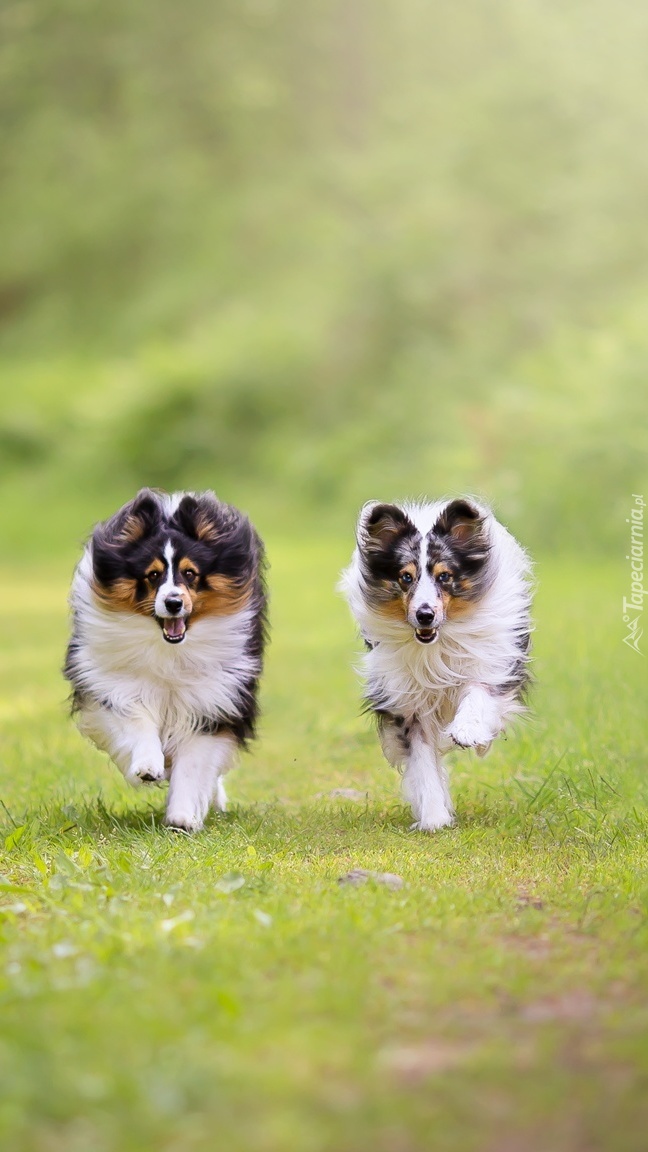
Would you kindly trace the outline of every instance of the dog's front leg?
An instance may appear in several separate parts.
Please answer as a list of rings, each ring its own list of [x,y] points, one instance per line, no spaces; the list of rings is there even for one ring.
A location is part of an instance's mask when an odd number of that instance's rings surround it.
[[[434,831],[453,824],[454,820],[446,772],[441,762],[436,748],[417,727],[411,731],[403,778],[403,796],[410,803],[415,820],[414,828],[423,831]]]
[[[455,744],[463,748],[474,747],[483,755],[502,728],[502,716],[498,697],[480,685],[473,685],[466,692],[462,698],[454,718],[448,729],[448,734]]]
[[[92,740],[100,749],[107,752],[130,784],[137,785],[146,782],[155,782],[164,780],[164,757],[156,725],[151,718],[143,714],[126,716],[99,704],[85,710],[79,717],[79,727],[82,733]]]
[[[170,827],[187,831],[197,831],[202,828],[211,804],[221,811],[225,809],[225,793],[221,778],[230,768],[236,752],[236,741],[230,733],[223,732],[215,734],[195,734],[179,746],[174,756],[170,779],[165,822]]]

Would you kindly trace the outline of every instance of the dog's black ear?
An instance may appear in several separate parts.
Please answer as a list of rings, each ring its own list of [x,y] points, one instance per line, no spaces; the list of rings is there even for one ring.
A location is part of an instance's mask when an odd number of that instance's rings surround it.
[[[389,547],[397,537],[412,526],[406,515],[397,505],[380,503],[369,503],[363,508],[358,525],[358,541],[361,547],[371,550],[382,551]]]
[[[215,497],[206,493],[196,496],[189,494],[184,496],[177,507],[173,519],[179,530],[192,539],[210,544],[216,544],[221,534],[221,528],[219,510],[220,506]]]
[[[103,584],[115,579],[119,566],[117,560],[121,549],[138,543],[156,530],[159,525],[162,513],[160,500],[157,494],[149,489],[142,489],[133,500],[124,506],[108,520],[98,525],[93,532],[92,541],[93,567],[95,576]]]
[[[137,542],[153,532],[159,524],[161,516],[161,506],[159,496],[149,488],[141,489],[132,501],[125,505],[108,520],[97,526],[94,533],[93,539],[113,546],[126,545]]]
[[[150,489],[144,487],[130,503],[126,505],[104,525],[106,540],[119,545],[136,543],[152,533],[158,527],[161,516],[161,507],[158,495]]]
[[[470,502],[464,499],[457,499],[448,504],[439,518],[434,528],[435,534],[445,537],[463,559],[463,563],[476,570],[484,564],[490,553],[491,546],[486,525],[486,519],[482,512]]]
[[[177,528],[190,538],[197,539],[196,521],[198,509],[198,501],[195,496],[190,495],[183,496],[176,509],[173,516],[173,521]]]
[[[438,535],[450,536],[453,541],[459,544],[471,543],[483,531],[484,519],[479,510],[466,500],[462,499],[457,499],[448,504],[437,521],[434,530]]]

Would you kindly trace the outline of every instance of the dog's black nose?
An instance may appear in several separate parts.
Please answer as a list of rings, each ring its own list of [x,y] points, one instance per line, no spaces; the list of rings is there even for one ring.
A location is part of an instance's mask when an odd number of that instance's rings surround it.
[[[164,600],[165,607],[170,613],[175,614],[179,613],[183,606],[183,602],[180,596],[174,595],[170,595]]]
[[[435,617],[435,611],[428,605],[424,603],[416,612],[416,619],[418,624],[423,627],[429,627],[433,624]]]

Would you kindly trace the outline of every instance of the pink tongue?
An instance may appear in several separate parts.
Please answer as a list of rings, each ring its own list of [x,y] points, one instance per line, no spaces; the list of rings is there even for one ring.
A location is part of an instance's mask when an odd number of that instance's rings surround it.
[[[185,630],[185,624],[183,618],[169,618],[165,620],[164,627],[168,636],[175,637],[179,637],[183,635]]]

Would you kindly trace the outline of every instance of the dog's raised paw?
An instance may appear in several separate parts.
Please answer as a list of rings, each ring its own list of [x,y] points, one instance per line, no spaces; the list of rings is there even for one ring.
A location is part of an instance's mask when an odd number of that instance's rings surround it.
[[[164,761],[157,763],[149,761],[136,761],[131,766],[127,775],[127,780],[132,784],[136,786],[143,784],[159,784],[164,782],[165,778]]]
[[[494,734],[490,731],[486,725],[476,724],[455,723],[448,729],[448,735],[456,746],[463,748],[475,748],[487,750],[494,738]]]

